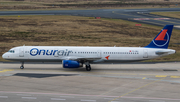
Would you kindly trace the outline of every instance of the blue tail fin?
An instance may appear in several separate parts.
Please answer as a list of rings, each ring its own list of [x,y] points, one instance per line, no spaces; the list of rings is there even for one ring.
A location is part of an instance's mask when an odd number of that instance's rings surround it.
[[[147,48],[162,48],[167,49],[168,47],[171,36],[172,31],[173,27],[173,25],[166,25],[159,33],[151,42],[149,45],[145,46]]]

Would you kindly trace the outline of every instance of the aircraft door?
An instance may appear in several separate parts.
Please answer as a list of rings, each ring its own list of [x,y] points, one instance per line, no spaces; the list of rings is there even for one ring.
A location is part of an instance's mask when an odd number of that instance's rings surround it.
[[[143,58],[148,58],[148,50],[146,49],[147,50],[143,50]]]
[[[99,49],[97,52],[97,57],[101,57],[101,51]]]
[[[22,46],[19,50],[19,57],[24,57],[24,48]]]

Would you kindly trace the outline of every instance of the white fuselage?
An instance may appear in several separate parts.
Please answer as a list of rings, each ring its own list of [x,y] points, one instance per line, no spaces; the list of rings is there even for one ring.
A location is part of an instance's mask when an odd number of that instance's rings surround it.
[[[136,47],[79,47],[61,46],[22,46],[18,47],[15,47],[10,50],[13,50],[15,52],[6,52],[3,56],[4,59],[18,61],[22,61],[24,62],[29,61],[33,62],[38,61],[45,62],[45,61],[49,62],[52,61],[56,62],[60,62],[65,59],[71,57],[78,57],[89,58],[89,57],[93,58],[100,57],[100,59],[90,61],[92,62],[90,63],[101,62],[109,62],[113,63],[124,62],[138,61],[156,58],[159,57],[164,56],[175,53],[175,50],[167,49],[150,48]],[[159,50],[161,52],[165,52],[167,53],[158,54]]]

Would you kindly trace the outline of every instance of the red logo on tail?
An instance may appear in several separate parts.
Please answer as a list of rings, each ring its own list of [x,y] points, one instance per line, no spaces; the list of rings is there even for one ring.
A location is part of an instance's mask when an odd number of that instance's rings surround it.
[[[155,40],[166,41],[166,39],[164,39],[167,32],[167,29],[164,29],[158,36]]]

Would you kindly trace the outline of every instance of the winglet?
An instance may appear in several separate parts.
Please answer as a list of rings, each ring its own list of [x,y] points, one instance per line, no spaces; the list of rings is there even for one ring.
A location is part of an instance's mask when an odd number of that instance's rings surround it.
[[[172,31],[173,27],[173,25],[166,25],[159,33],[151,42],[149,45],[145,46],[145,48],[160,48],[167,49],[168,47],[171,36]]]

